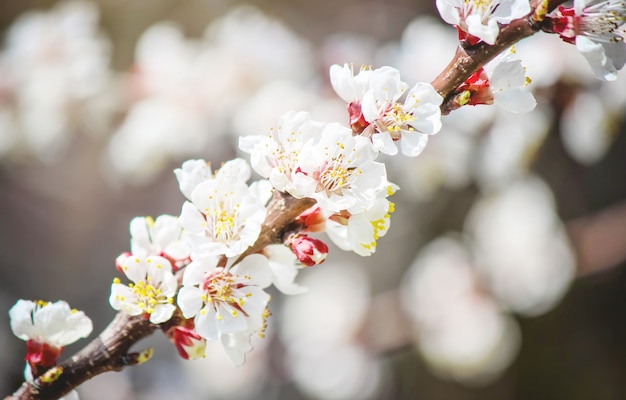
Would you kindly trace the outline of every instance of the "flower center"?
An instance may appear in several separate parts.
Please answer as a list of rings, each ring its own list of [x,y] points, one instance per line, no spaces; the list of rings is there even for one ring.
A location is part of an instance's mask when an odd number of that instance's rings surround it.
[[[161,293],[161,289],[150,284],[151,278],[147,276],[147,281],[139,281],[134,284],[130,283],[128,286],[133,292],[137,299],[137,306],[146,313],[150,314],[154,311],[154,307],[158,304],[173,303],[173,298],[168,298]]]
[[[378,125],[379,131],[388,131],[394,140],[400,139],[400,134],[402,130],[414,131],[414,128],[408,125],[417,119],[411,114],[403,110],[403,105],[400,103],[394,103],[387,110],[382,120]]]
[[[352,180],[353,179],[362,172],[359,168],[347,167],[352,162],[343,154],[339,154],[331,157],[326,157],[331,161],[328,161],[319,174],[317,178],[319,182],[319,191],[325,191],[329,194],[334,193],[341,195],[343,190],[349,188]],[[337,146],[342,149],[346,147],[341,143],[337,143]]]
[[[207,303],[211,303],[217,312],[219,303],[226,304],[232,308],[230,312],[235,318],[241,312],[245,313],[242,308],[245,303],[245,298],[252,295],[249,293],[242,293],[240,290],[250,278],[249,276],[240,277],[232,274],[221,267],[219,267],[205,278],[201,286],[204,291],[201,297],[202,301]],[[222,319],[218,313],[217,319]]]

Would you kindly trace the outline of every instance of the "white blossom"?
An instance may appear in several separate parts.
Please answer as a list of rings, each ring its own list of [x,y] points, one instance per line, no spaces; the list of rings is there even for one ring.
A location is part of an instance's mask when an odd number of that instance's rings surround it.
[[[530,13],[530,5],[528,0],[436,0],[436,5],[441,16],[444,21],[452,25],[456,26],[458,30],[482,40],[489,44],[494,44],[500,32],[500,24],[505,25],[516,19],[520,18]]]
[[[190,248],[182,241],[183,231],[177,217],[165,214],[156,218],[156,220],[151,217],[136,217],[132,219],[130,223],[131,245],[131,252],[133,256],[145,257],[151,255],[160,255],[175,261],[182,261],[186,259],[190,256]]]
[[[266,214],[265,204],[269,198],[271,191],[268,185],[259,184],[248,186],[246,182],[250,175],[250,169],[247,163],[241,159],[236,159],[228,162],[210,178],[199,183],[191,193],[191,201],[186,201],[183,205],[180,217],[180,222],[187,233],[186,237],[192,249],[192,258],[223,254],[228,258],[242,253],[257,240]]]
[[[81,311],[71,309],[67,303],[61,300],[54,302],[24,300],[20,299],[9,311],[10,323],[13,333],[19,338],[26,341],[31,340],[61,348],[89,335],[93,328],[91,320]]]
[[[331,217],[326,222],[326,232],[332,241],[343,250],[348,251],[352,251],[362,256],[368,256],[376,252],[377,240],[386,234],[390,226],[390,214],[394,211],[395,205],[386,198],[391,195],[397,190],[397,186],[393,185],[389,185],[386,189],[381,191],[372,207],[360,213],[350,215],[346,218],[339,217],[335,218]]]
[[[143,315],[156,325],[169,320],[176,308],[173,304],[178,285],[175,277],[172,272],[172,266],[168,260],[159,256],[140,257],[136,256],[129,256],[123,263],[121,269],[132,283],[125,285],[116,277],[113,282],[109,302],[114,309],[124,311],[132,316]]]
[[[620,0],[574,0],[573,7],[559,6],[549,17],[553,24],[552,28],[564,41],[575,44],[580,53],[584,56],[597,78],[605,80],[612,81],[617,78],[617,73],[626,63],[626,45],[623,40],[624,31],[623,26],[626,21],[626,4]]]
[[[394,154],[398,151],[395,142],[398,141],[403,154],[410,156],[416,156],[422,151],[428,140],[428,135],[437,133],[441,129],[440,108],[443,99],[429,83],[418,83],[409,91],[403,103],[399,101],[409,87],[401,80],[399,71],[387,66],[374,70],[363,69],[355,77],[347,64],[342,68],[335,65],[330,68],[331,82],[336,91],[348,104],[350,124],[355,132],[371,138],[375,149],[387,154]]]
[[[235,363],[242,363],[244,354],[250,350],[249,339],[252,334],[264,335],[265,321],[269,314],[267,307],[270,297],[263,289],[272,283],[272,274],[266,257],[253,253],[234,266],[230,267],[218,266],[218,257],[205,257],[188,265],[183,276],[183,285],[179,292],[177,302],[185,318],[194,318],[195,328],[199,335],[211,341],[221,340],[228,354]]]

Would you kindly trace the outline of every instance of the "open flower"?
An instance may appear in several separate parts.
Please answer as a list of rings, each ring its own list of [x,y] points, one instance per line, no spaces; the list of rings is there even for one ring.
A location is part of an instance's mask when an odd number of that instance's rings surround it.
[[[441,129],[440,108],[443,99],[429,83],[417,83],[409,92],[404,103],[399,100],[405,95],[408,85],[400,79],[399,70],[386,66],[372,71],[363,69],[355,77],[346,63],[342,68],[336,65],[330,66],[331,82],[338,95],[347,102],[351,126],[354,132],[371,138],[375,149],[384,153],[393,155],[397,153],[396,141],[400,145],[403,155],[416,156],[424,149],[428,140],[428,135],[437,133]]]
[[[335,212],[346,210],[356,212],[369,207],[374,203],[376,191],[386,183],[386,170],[384,164],[375,162],[377,154],[369,140],[361,136],[353,136],[351,130],[337,123],[324,124],[310,120],[308,113],[287,113],[280,119],[278,129],[266,136],[249,136],[240,139],[240,148],[244,151],[251,153],[252,166],[258,173],[267,178],[276,189],[287,192],[297,198],[309,197],[315,199],[322,208]]]
[[[241,159],[236,159],[228,162],[212,177],[199,183],[191,193],[191,202],[187,201],[183,205],[180,218],[180,222],[187,233],[187,238],[192,250],[192,258],[223,254],[227,257],[232,257],[242,253],[257,240],[261,227],[266,215],[265,205],[271,194],[271,189],[268,185],[258,184],[247,185],[246,181],[249,177],[251,172],[247,163]]]
[[[516,51],[512,48],[494,59],[483,68],[479,69],[473,74],[461,85],[456,90],[456,100],[459,106],[466,105],[495,104],[511,112],[518,113],[525,113],[533,110],[537,104],[533,95],[527,87],[531,80],[525,74],[525,70],[520,61],[514,55]]]
[[[146,257],[152,255],[158,255],[167,258],[171,262],[173,267],[179,267],[187,263],[190,256],[190,248],[183,242],[182,237],[184,232],[179,222],[177,217],[163,214],[155,219],[151,217],[136,217],[132,219],[130,223],[131,245],[131,254],[140,257]]]
[[[343,67],[335,64],[330,67],[330,81],[335,91],[348,105],[349,121],[350,125],[356,133],[362,132],[369,124],[363,116],[361,103],[365,94],[369,89],[369,81],[373,71],[369,68],[362,66],[356,76],[354,74],[352,65],[344,64]]]
[[[626,63],[626,45],[623,41],[623,26],[626,22],[626,4],[620,0],[575,0],[573,7],[560,6],[545,20],[549,30],[559,34],[562,39],[569,43],[575,43],[577,48],[586,59],[597,77],[604,80],[611,81],[617,79],[617,73]]]
[[[309,114],[305,112],[295,112],[291,111],[283,115],[279,120],[276,129],[272,128],[267,135],[251,135],[239,138],[239,149],[250,154],[251,164],[255,171],[265,178],[269,179],[272,186],[279,191],[286,192],[297,198],[306,197],[312,189],[299,181],[302,176],[299,169],[302,149],[307,143],[319,141],[324,124],[311,120]]]
[[[397,190],[397,186],[393,185],[389,185],[386,190],[380,192],[378,197],[372,207],[360,213],[354,214],[345,213],[340,215],[331,215],[326,223],[326,231],[331,240],[340,248],[347,251],[352,251],[362,256],[368,256],[374,253],[376,249],[377,240],[386,234],[390,226],[390,214],[395,210],[395,204],[386,198],[391,195]]]
[[[183,279],[183,285],[179,292],[177,302],[185,318],[194,318],[195,330],[199,335],[208,340],[215,341],[219,339],[228,341],[229,335],[243,335],[247,337],[256,332],[262,333],[265,327],[266,309],[270,296],[263,289],[271,284],[272,277],[267,258],[258,254],[253,254],[245,258],[234,267],[226,267],[218,265],[218,257],[207,257],[194,261],[186,267]]]
[[[122,269],[125,274],[133,283],[128,285],[121,284],[119,279],[115,278],[111,287],[110,304],[114,309],[123,311],[133,316],[142,315],[156,325],[169,320],[176,308],[173,304],[175,295],[178,287],[176,279],[172,272],[172,267],[169,261],[165,258],[158,256],[141,257],[131,256],[123,262]]]
[[[436,0],[436,5],[443,20],[448,23],[457,27],[460,39],[468,41],[472,45],[481,40],[491,45],[494,44],[499,34],[501,24],[505,25],[530,13],[530,5],[528,0]]]
[[[336,123],[325,125],[318,143],[311,144],[302,150],[302,155],[299,165],[299,177],[304,187],[308,189],[307,197],[311,197],[315,199],[322,209],[335,212],[346,210],[350,212],[359,212],[370,207],[375,200],[377,191],[387,183],[385,165],[374,161],[377,155],[369,140],[361,136],[353,136],[350,130]]]
[[[18,338],[27,341],[27,351],[26,360],[31,368],[35,371],[40,367],[48,367],[54,365],[65,346],[89,335],[93,328],[91,320],[81,311],[71,309],[65,301],[58,301],[53,303],[42,301],[19,300],[9,311],[11,329]]]

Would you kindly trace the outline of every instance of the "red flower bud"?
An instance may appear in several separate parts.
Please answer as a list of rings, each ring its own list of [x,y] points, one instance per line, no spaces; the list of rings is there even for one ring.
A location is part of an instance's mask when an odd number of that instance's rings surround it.
[[[179,354],[182,358],[187,360],[191,359],[191,360],[205,357],[206,340],[199,335],[194,329],[182,326],[175,326],[167,332],[167,335],[175,346]]]
[[[294,253],[300,262],[306,266],[312,266],[323,263],[328,253],[328,248],[326,244],[320,240],[311,238],[304,235],[295,237],[291,242],[291,247]]]

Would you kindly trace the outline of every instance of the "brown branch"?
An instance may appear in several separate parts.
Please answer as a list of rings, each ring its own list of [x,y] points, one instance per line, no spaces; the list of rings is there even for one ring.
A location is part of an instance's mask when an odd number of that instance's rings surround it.
[[[466,48],[459,46],[454,57],[447,67],[432,81],[432,85],[444,99],[441,109],[443,115],[447,114],[452,110],[458,107],[450,103],[451,98],[454,94],[454,91],[473,73],[496,56],[517,42],[537,32],[539,28],[530,18],[523,18],[510,22],[512,23],[502,28],[494,45],[489,45],[483,42],[477,44]]]
[[[71,358],[59,365],[50,369],[32,382],[24,382],[20,388],[11,396],[7,396],[4,400],[37,400],[44,399],[48,400],[57,399],[66,394],[84,382],[101,373],[112,371],[118,371],[129,365],[135,365],[144,361],[141,353],[128,353],[131,347],[140,340],[154,333],[159,327],[150,323],[140,316],[132,317],[123,312],[119,312],[111,323],[97,338]],[[283,237],[300,227],[293,222],[301,213],[316,203],[313,199],[296,199],[285,193],[275,192],[274,196],[268,207],[268,213],[260,235],[256,243],[240,256],[240,260],[247,255],[259,252],[268,244],[283,243]]]
[[[275,191],[274,196],[268,207],[268,213],[259,237],[253,246],[249,247],[236,261],[240,261],[248,255],[260,252],[268,245],[272,244],[283,243],[285,236],[294,231],[298,231],[299,227],[293,223],[297,217],[315,204],[315,200],[308,198],[297,199],[286,193]]]
[[[138,353],[128,353],[130,347],[142,339],[152,334],[158,327],[139,316],[134,318],[121,311],[104,331],[97,338],[71,358],[31,382],[25,382],[12,396],[7,396],[4,400],[22,400],[57,399],[98,374],[110,371],[118,371],[129,365],[135,365],[144,361],[145,356]],[[440,75],[431,84],[444,98],[442,114],[448,114],[453,108],[449,101],[457,87],[479,68],[516,42],[537,32],[539,28],[529,17],[514,21],[502,29],[496,42],[493,46],[482,43],[467,48],[459,47],[453,59]],[[300,214],[315,204],[313,198],[296,199],[285,193],[275,192],[274,197],[268,207],[268,213],[258,240],[239,257],[238,261],[248,255],[260,252],[268,245],[282,243],[285,236],[302,228],[295,221]],[[561,0],[554,0],[554,4],[562,2]],[[554,6],[552,1],[549,6]]]
[[[152,334],[158,328],[140,316],[132,317],[123,312],[119,312],[114,319],[100,335],[88,345],[72,357],[31,382],[24,382],[20,388],[11,396],[7,396],[5,400],[57,399],[66,394],[84,382],[99,374],[110,371],[118,371],[129,365],[136,365],[143,361],[140,353],[128,353],[130,347],[142,339]]]

